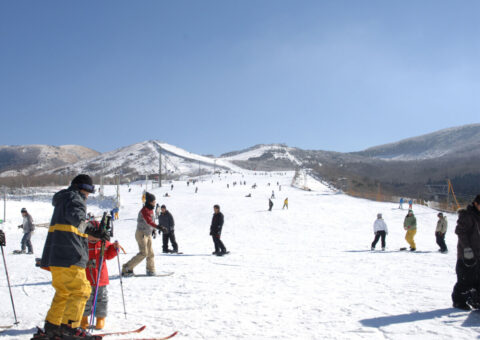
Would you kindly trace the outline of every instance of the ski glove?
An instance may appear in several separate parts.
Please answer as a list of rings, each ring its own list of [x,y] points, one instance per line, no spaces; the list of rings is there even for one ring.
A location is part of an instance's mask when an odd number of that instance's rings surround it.
[[[0,231],[0,246],[6,246],[6,240],[4,232],[1,229]]]
[[[152,233],[152,237],[155,239],[157,235],[156,230],[153,230]]]
[[[464,251],[464,259],[466,260],[470,260],[474,258],[474,254],[472,248],[465,248]]]
[[[108,231],[97,228],[89,223],[87,227],[86,228],[85,233],[91,236],[99,239],[103,241],[109,241],[110,239],[110,234]]]
[[[18,229],[22,229],[21,228],[23,229],[23,223],[22,225],[18,225]]]

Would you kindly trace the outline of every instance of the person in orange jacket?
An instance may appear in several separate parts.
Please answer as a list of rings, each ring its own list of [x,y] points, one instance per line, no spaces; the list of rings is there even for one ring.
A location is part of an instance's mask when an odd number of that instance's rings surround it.
[[[116,257],[120,246],[118,242],[112,243],[106,241],[101,274],[99,277],[98,272],[100,265],[100,261],[102,241],[99,239],[89,235],[88,237],[89,253],[89,260],[87,263],[86,272],[86,276],[92,287],[90,296],[86,304],[81,323],[81,328],[86,329],[89,324],[89,317],[92,311],[96,285],[98,280],[98,288],[97,303],[95,312],[96,322],[95,329],[103,329],[105,325],[105,319],[107,315],[108,305],[108,292],[107,287],[109,283],[109,276],[106,261]],[[99,226],[97,221],[91,221],[90,223],[98,228]]]

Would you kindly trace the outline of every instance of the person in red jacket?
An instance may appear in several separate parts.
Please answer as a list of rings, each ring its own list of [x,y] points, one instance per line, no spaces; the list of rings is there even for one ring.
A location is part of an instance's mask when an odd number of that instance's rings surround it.
[[[99,277],[98,272],[100,265],[101,248],[102,244],[101,240],[90,235],[88,236],[89,254],[89,260],[86,269],[86,276],[92,287],[91,294],[86,304],[81,323],[81,328],[86,329],[89,324],[89,317],[92,311],[95,292],[98,278],[98,287],[97,304],[95,313],[96,321],[95,329],[103,329],[105,324],[105,319],[107,315],[108,301],[108,294],[107,287],[109,283],[109,276],[106,261],[116,257],[119,246],[118,242],[112,243],[106,241],[101,274]],[[98,225],[98,221],[92,221],[91,223]]]

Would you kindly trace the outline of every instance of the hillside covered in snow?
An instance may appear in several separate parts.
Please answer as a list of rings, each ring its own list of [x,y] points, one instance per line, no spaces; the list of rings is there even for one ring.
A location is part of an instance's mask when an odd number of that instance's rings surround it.
[[[160,236],[153,241],[157,273],[175,273],[166,277],[133,277],[123,279],[127,317],[123,313],[117,258],[106,262],[110,273],[109,308],[105,331],[136,329],[142,325],[148,326],[142,334],[134,335],[131,339],[168,335],[178,329],[177,339],[216,339],[220,340],[243,339],[261,340],[270,339],[352,339],[379,340],[383,339],[462,340],[477,339],[480,329],[480,314],[452,308],[450,295],[455,282],[456,238],[454,231],[456,216],[448,213],[449,227],[446,238],[450,253],[439,254],[434,235],[437,212],[424,206],[414,206],[419,228],[416,237],[417,253],[403,252],[398,249],[405,246],[403,223],[406,211],[398,209],[398,205],[353,198],[336,192],[307,175],[293,179],[294,172],[263,172],[243,171],[238,173],[202,176],[194,187],[183,181],[173,181],[174,188],[148,185],[148,190],[156,195],[158,203],[165,204],[174,217],[177,242],[182,255],[165,255],[161,253],[162,243]],[[7,238],[6,258],[20,325],[0,333],[0,338],[6,340],[29,340],[37,327],[42,325],[54,293],[49,273],[34,266],[34,258],[41,254],[47,232],[46,228],[37,228],[32,240],[36,255],[13,255],[11,251],[18,249],[22,233],[16,226],[21,222],[20,207],[27,207],[36,223],[48,222],[53,208],[49,202],[24,199],[7,201],[7,221],[2,226]],[[128,254],[120,254],[120,262],[124,263],[137,253],[138,249],[135,239],[136,220],[145,183],[121,185],[120,219],[114,223],[114,240],[119,240]],[[212,256],[213,245],[209,232],[213,204],[219,204],[225,217],[222,238],[230,254],[223,257]],[[369,251],[373,235],[373,222],[380,211],[389,227],[386,251]],[[3,325],[13,321],[6,280],[0,282],[0,298],[3,302],[0,315]],[[98,215],[108,207],[93,199],[88,204],[88,210]],[[145,274],[145,261],[134,269],[137,274]],[[268,200],[275,193],[273,210],[268,212]],[[105,189],[107,195],[114,195],[115,188],[109,185]],[[289,199],[289,208],[282,209],[285,197]],[[302,190],[306,184],[312,191]],[[245,181],[246,185],[232,185]]]

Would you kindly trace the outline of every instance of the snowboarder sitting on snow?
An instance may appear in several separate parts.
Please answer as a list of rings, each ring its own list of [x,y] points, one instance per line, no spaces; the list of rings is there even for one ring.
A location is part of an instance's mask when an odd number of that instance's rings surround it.
[[[137,228],[135,236],[140,251],[129,261],[122,266],[122,276],[134,276],[133,269],[146,258],[147,262],[147,267],[146,272],[148,276],[155,276],[155,271],[154,254],[152,246],[152,236],[156,231],[156,230],[161,228],[154,223],[154,210],[156,203],[156,199],[153,194],[146,192],[145,195],[145,204],[140,211],[137,220]]]
[[[221,240],[221,235],[224,222],[224,215],[220,211],[220,205],[214,205],[214,213],[212,219],[210,230],[210,234],[214,242],[215,250],[212,254],[214,255],[221,256],[227,253],[226,247]]]
[[[445,235],[447,231],[448,225],[448,223],[446,217],[441,212],[437,215],[439,219],[437,223],[436,232],[435,230],[436,241],[440,248],[439,250],[441,253],[445,253],[449,251],[445,243]]]
[[[414,215],[412,210],[409,210],[407,215],[404,220],[404,228],[407,232],[405,238],[407,242],[410,246],[410,251],[415,251],[416,249],[416,245],[414,241],[414,239],[417,229],[416,217]]]
[[[41,267],[50,270],[52,277],[52,285],[56,292],[46,318],[44,330],[39,330],[32,339],[74,339],[97,340],[102,337],[90,335],[79,327],[85,305],[90,295],[91,289],[90,284],[86,277],[85,267],[88,261],[88,247],[87,234],[103,240],[109,240],[109,235],[106,231],[93,228],[86,223],[86,200],[89,194],[95,191],[92,180],[88,175],[80,174],[73,179],[69,188],[57,192],[54,196],[52,202],[55,208],[52,217],[41,260]]]
[[[86,329],[89,324],[88,318],[91,314],[93,306],[93,301],[95,293],[95,289],[98,279],[98,291],[95,314],[96,320],[96,329],[103,329],[105,324],[105,319],[107,315],[108,297],[107,285],[109,284],[109,276],[106,261],[116,257],[119,246],[118,242],[113,243],[113,244],[107,241],[105,244],[105,248],[101,274],[99,276],[98,272],[100,265],[100,260],[102,241],[95,237],[88,235],[89,251],[89,260],[87,264],[86,273],[87,278],[92,288],[90,296],[86,304],[81,323],[81,328]],[[92,221],[88,223],[94,228],[98,229],[100,224],[96,221]]]
[[[386,244],[385,240],[388,233],[388,228],[383,218],[381,213],[378,213],[373,227],[375,236],[374,240],[371,245],[371,251],[375,250],[376,245],[380,238],[381,238],[382,250],[383,252],[385,250]]]
[[[178,245],[176,241],[174,227],[175,225],[173,217],[169,211],[167,210],[165,205],[161,205],[161,212],[158,218],[158,225],[164,228],[163,235],[163,253],[178,253]],[[169,239],[171,243],[173,250],[168,250],[168,245]]]
[[[480,305],[478,297],[478,291],[480,287],[480,195],[477,195],[473,202],[465,209],[460,210],[458,214],[459,216],[455,232],[458,236],[457,255],[456,271],[457,277],[457,281],[453,289],[452,297],[453,307],[469,311],[472,307],[478,309]]]
[[[31,241],[31,237],[35,229],[33,222],[32,216],[28,213],[26,208],[21,208],[21,212],[23,219],[23,224],[19,225],[18,228],[23,228],[23,233],[24,233],[23,237],[21,241],[21,250],[19,251],[14,251],[14,253],[23,254],[27,253],[26,252],[26,248],[28,248],[28,254],[33,254],[33,247]]]

